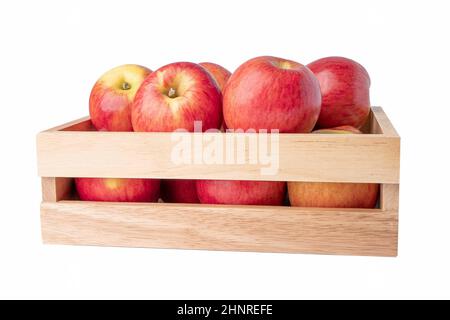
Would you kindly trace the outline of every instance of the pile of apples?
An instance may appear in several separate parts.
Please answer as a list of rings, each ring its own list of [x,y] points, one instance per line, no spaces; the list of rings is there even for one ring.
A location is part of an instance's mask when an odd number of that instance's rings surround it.
[[[359,128],[365,123],[370,111],[369,89],[371,81],[366,70],[358,62],[342,57],[329,57],[317,60],[306,66],[294,61],[270,56],[261,56],[245,62],[232,74],[222,66],[212,63],[201,63],[179,62],[166,65],[153,72],[145,67],[137,65],[123,65],[106,72],[95,84],[90,95],[89,108],[92,123],[98,131],[170,132],[180,128],[194,131],[194,121],[201,121],[203,131],[213,128],[222,129],[278,129],[280,133],[287,133],[360,134]],[[294,182],[200,180],[121,179],[114,178],[75,178],[76,187],[80,200],[101,201],[151,202],[161,198],[166,202],[219,204],[284,205],[286,198],[286,189],[291,206],[374,208],[380,187],[376,184],[322,183]]]

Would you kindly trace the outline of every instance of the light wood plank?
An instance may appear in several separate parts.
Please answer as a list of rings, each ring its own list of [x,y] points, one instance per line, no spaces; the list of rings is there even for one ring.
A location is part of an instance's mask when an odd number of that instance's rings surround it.
[[[382,210],[391,210],[398,211],[399,209],[399,184],[382,184],[381,187],[381,192],[380,197],[381,197],[380,201]]]
[[[398,248],[398,235],[399,213],[399,184],[382,184],[380,190],[380,198],[381,210],[385,211],[392,212],[392,221],[391,219],[392,226],[395,230],[395,238],[392,239],[393,243],[395,243],[395,248]]]
[[[64,201],[56,203],[43,202],[41,206],[42,234],[45,243],[56,244],[114,246],[193,249],[301,253],[389,256],[396,256],[396,225],[392,219],[395,213],[389,211],[356,209],[343,210],[329,209],[312,209],[281,207],[191,205],[167,204],[128,204],[68,201]]]
[[[279,169],[275,175],[261,175],[261,169],[268,165],[248,163],[248,147],[246,148],[246,164],[176,164],[170,160],[173,147],[176,143],[171,140],[171,133],[87,132],[43,132],[38,135],[38,175],[46,177],[98,177],[208,179],[298,181],[304,181],[380,183],[399,183],[399,139],[394,137],[386,137],[382,135],[338,135],[304,134],[280,134],[279,139],[279,149],[278,153]],[[207,135],[213,135],[223,139],[225,133],[207,133]],[[248,140],[249,134],[235,134],[234,138],[244,137]],[[194,139],[194,133],[185,133],[190,138]]]
[[[38,170],[40,176],[53,177],[70,177],[74,176],[93,177],[104,177],[208,179],[230,179],[306,181],[399,183],[399,157],[400,141],[382,109],[378,107],[373,107],[369,119],[371,132],[382,133],[380,120],[387,134],[355,135],[280,134],[279,163],[280,168],[277,174],[270,176],[261,176],[260,171],[265,165],[247,163],[242,165],[214,164],[188,164],[176,165],[170,161],[172,147],[176,142],[171,141],[171,133],[86,132],[77,130],[90,130],[91,124],[87,117],[41,133],[37,137],[38,151]],[[245,152],[248,162],[248,147]],[[235,137],[242,136],[234,133]],[[188,133],[190,137],[196,136]]]

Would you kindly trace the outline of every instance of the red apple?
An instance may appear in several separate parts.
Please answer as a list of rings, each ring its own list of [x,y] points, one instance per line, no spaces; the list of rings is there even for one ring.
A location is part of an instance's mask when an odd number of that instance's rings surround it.
[[[157,70],[144,81],[135,98],[132,108],[132,122],[135,131],[173,131],[180,128],[190,131],[194,131],[194,121],[202,121],[202,129],[219,128],[222,121],[222,105],[221,94],[213,77],[202,67],[194,63],[180,62],[167,65]],[[195,187],[195,180],[167,180],[162,183],[163,191],[162,195],[164,200],[168,202],[194,203],[198,202]]]
[[[311,71],[300,63],[275,57],[264,56],[252,59],[241,65],[231,76],[224,89],[223,106],[224,118],[228,128],[239,129],[268,129],[277,129],[281,132],[296,132],[300,133],[309,132],[314,128],[320,112],[321,98],[319,82]]]
[[[288,194],[291,206],[310,207],[322,207],[345,208],[374,208],[378,200],[379,184],[361,183],[334,183],[312,182],[288,182]],[[357,129],[350,126],[343,126],[339,127],[313,131],[313,133],[330,134],[357,134],[362,133]]]
[[[129,64],[120,66],[110,70],[101,76],[92,89],[89,102],[90,117],[93,124],[96,129],[102,131],[132,131],[130,106],[138,89],[145,78],[152,71],[142,66]]]
[[[76,178],[75,183],[78,194],[81,200],[90,201],[130,202],[153,202],[158,200],[159,196],[160,181],[155,179],[130,179],[108,178]]]
[[[210,204],[262,205],[282,205],[285,197],[286,186],[286,182],[256,181],[240,181],[218,180],[197,180],[197,192],[201,203]]]
[[[208,62],[203,62],[198,64],[200,65],[206,69],[216,82],[220,91],[222,92],[225,85],[231,74],[232,73],[223,67],[217,64]]]
[[[322,98],[322,106],[319,118],[317,124],[317,128],[330,128],[344,125],[348,125],[360,128],[365,122],[370,110],[370,100],[369,96],[370,80],[369,75],[363,66],[352,60],[341,57],[328,57],[312,62],[308,66],[316,76],[320,83]]]
[[[164,202],[175,203],[199,203],[196,187],[196,180],[161,180],[161,197]]]
[[[150,74],[144,81],[137,93],[131,108],[132,112],[132,123],[134,131],[170,132],[181,128],[190,131],[194,131],[194,121],[202,121],[203,130],[220,127],[222,120],[222,96],[214,80],[205,69],[197,64],[186,62],[180,62],[167,65]]]
[[[102,131],[132,131],[131,118],[131,110],[130,106],[138,89],[146,77],[152,71],[142,66],[129,64],[120,66],[110,70],[100,77],[92,89],[89,102],[89,107],[91,120],[95,128]],[[158,200],[159,188],[159,180],[137,179],[125,179],[81,178],[76,178],[76,187],[81,200],[104,201],[154,201]]]

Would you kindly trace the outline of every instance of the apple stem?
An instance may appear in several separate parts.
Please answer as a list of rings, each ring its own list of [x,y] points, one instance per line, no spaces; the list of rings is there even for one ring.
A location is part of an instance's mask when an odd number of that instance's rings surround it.
[[[171,87],[168,92],[168,97],[172,98],[175,97],[176,93],[176,90],[175,89]]]
[[[125,90],[129,90],[131,87],[129,83],[127,82],[123,82],[122,85],[122,89]]]

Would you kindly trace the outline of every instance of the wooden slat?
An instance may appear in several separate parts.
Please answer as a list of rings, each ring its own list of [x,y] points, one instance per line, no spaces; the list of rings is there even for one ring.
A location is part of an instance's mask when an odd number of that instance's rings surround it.
[[[58,244],[166,248],[276,252],[358,255],[396,256],[397,251],[395,213],[390,211],[355,209],[314,209],[279,207],[191,205],[167,204],[128,204],[69,201],[64,201],[56,203],[43,202],[41,206],[42,234],[45,243]]]
[[[171,161],[172,148],[176,144],[171,139],[171,133],[85,132],[65,132],[43,132],[38,135],[38,175],[45,177],[96,177],[210,179],[292,181],[310,181],[388,183],[398,183],[399,175],[399,139],[380,135],[337,135],[303,134],[279,134],[279,171],[273,175],[261,175],[261,169],[267,165],[248,163],[248,148],[246,164],[176,164]],[[222,138],[225,134],[221,133],[207,133]],[[226,134],[232,135],[237,139],[244,134]],[[192,140],[195,134],[186,133]]]
[[[370,115],[368,129],[378,134],[385,130],[388,134],[344,135],[293,134],[281,134],[279,142],[279,170],[277,174],[261,176],[260,171],[265,165],[248,163],[248,149],[246,149],[246,164],[189,164],[175,165],[171,160],[172,147],[176,144],[171,139],[171,133],[90,132],[82,131],[93,129],[88,117],[41,133],[37,137],[38,149],[38,172],[41,177],[96,177],[210,179],[222,179],[306,181],[353,182],[389,183],[399,183],[399,156],[400,140],[392,126],[381,108],[374,107]],[[198,135],[187,133],[191,138]],[[209,134],[224,137],[224,134]],[[236,138],[243,134],[232,134]]]
[[[395,248],[398,248],[398,235],[399,213],[399,184],[382,184],[380,191],[380,202],[381,210],[389,212],[392,212],[391,222],[393,230],[395,228],[395,236],[392,240],[393,243],[395,243]]]
[[[381,209],[384,210],[391,210],[398,211],[399,209],[399,184],[384,184],[382,185],[381,186],[381,195],[380,193],[381,199]]]

